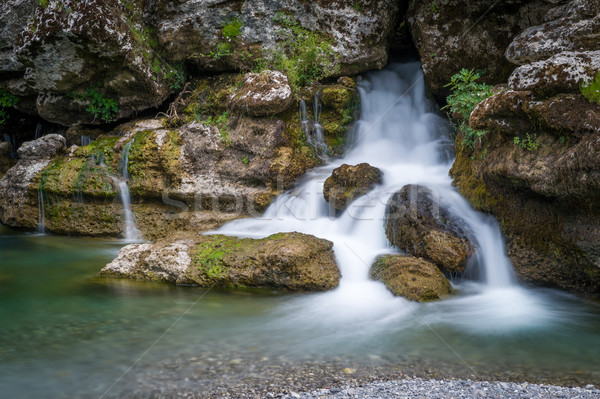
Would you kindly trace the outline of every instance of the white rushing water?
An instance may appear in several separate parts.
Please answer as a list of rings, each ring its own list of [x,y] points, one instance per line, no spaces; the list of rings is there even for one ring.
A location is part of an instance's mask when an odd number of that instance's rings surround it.
[[[136,241],[142,238],[141,232],[137,228],[134,215],[131,209],[131,203],[130,194],[128,186],[128,180],[130,176],[128,172],[128,158],[131,145],[133,141],[129,141],[123,148],[119,167],[120,175],[118,178],[114,178],[115,182],[118,186],[121,199],[123,205],[123,209],[125,221],[125,241]]]
[[[558,316],[536,295],[517,285],[510,262],[505,254],[502,236],[493,218],[476,212],[457,192],[448,173],[453,160],[447,122],[435,112],[435,105],[426,96],[420,63],[392,65],[384,70],[369,74],[358,83],[361,99],[361,117],[354,132],[353,144],[344,157],[308,173],[297,187],[278,197],[260,218],[236,220],[225,225],[217,232],[224,234],[258,238],[281,232],[299,231],[332,241],[342,276],[339,287],[331,292],[303,297],[283,309],[281,321],[292,327],[309,329],[316,326],[330,325],[334,335],[344,334],[339,328],[340,321],[351,329],[354,321],[359,329],[380,329],[402,320],[423,323],[441,323],[475,332],[500,332],[523,328],[538,327]],[[479,250],[475,258],[477,281],[459,280],[452,282],[459,294],[439,302],[419,305],[391,295],[381,283],[369,280],[368,274],[371,264],[378,255],[398,252],[390,246],[385,234],[384,221],[386,206],[391,196],[407,184],[417,184],[431,187],[439,196],[440,202],[466,223],[476,239]],[[383,171],[383,183],[366,195],[356,200],[340,216],[333,213],[323,198],[323,182],[335,168],[345,163],[353,165],[366,162]]]

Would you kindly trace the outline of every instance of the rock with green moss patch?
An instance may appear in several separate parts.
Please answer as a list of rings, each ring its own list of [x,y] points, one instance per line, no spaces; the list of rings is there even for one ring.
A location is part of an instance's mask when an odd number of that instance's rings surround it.
[[[366,163],[362,163],[352,166],[353,165],[344,164],[339,167],[334,169],[330,177],[325,180],[323,188],[323,194],[326,201],[334,208],[339,210],[343,210],[355,199],[369,192],[377,184],[381,184],[383,177],[382,172],[378,169]]]
[[[116,259],[103,268],[99,275],[114,277],[120,277],[170,282],[180,284],[193,284],[202,286],[237,287],[266,287],[283,290],[302,291],[322,291],[334,288],[339,284],[340,272],[335,261],[331,242],[301,233],[280,233],[261,239],[240,238],[220,235],[197,236],[179,239],[175,241],[162,241],[155,244],[136,244],[123,247]]]
[[[440,271],[436,265],[421,258],[403,255],[385,255],[377,258],[371,267],[370,274],[371,278],[383,282],[386,286],[394,295],[401,296],[407,299],[420,302],[425,302],[437,300],[448,296],[451,292],[451,287],[449,282]]]

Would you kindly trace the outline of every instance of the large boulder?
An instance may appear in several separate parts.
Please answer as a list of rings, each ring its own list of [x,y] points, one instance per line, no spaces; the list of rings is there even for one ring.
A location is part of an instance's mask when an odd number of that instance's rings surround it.
[[[192,63],[202,70],[231,70],[252,67],[252,58],[276,51],[277,33],[283,28],[274,19],[278,12],[284,11],[301,27],[333,39],[333,49],[339,55],[340,73],[356,73],[384,66],[387,60],[388,37],[394,28],[398,2],[391,0],[382,0],[346,2],[317,1],[309,4],[299,0],[272,0],[253,2],[224,2],[212,4],[203,2],[158,0],[157,9],[161,16],[158,26],[158,39],[172,60]],[[237,27],[231,33],[235,36],[226,37],[228,30],[224,28],[233,24]]]
[[[15,52],[16,48],[15,40],[24,27],[28,25],[29,20],[39,6],[38,0],[5,0],[0,5],[0,76],[6,72],[14,72],[22,70],[23,66],[17,59]]]
[[[450,273],[463,272],[466,268],[468,259],[473,255],[475,249],[470,240],[471,234],[464,221],[452,214],[448,207],[439,197],[436,192],[427,187],[415,185],[407,185],[391,197],[387,205],[385,225],[387,237],[391,244],[411,255],[432,261],[444,272]]]
[[[263,239],[240,238],[220,235],[211,235],[161,242],[154,244],[135,244],[124,247],[119,253],[118,257],[101,270],[100,275],[106,276],[170,282],[178,284],[192,284],[207,287],[268,287],[282,290],[305,291],[322,291],[334,288],[339,284],[340,272],[335,261],[331,242],[301,233],[279,233]]]
[[[65,0],[61,1],[49,0],[38,5],[33,15],[29,15],[30,22],[22,25],[19,34],[12,39],[17,61],[23,65],[25,73],[8,86],[13,94],[36,99],[37,113],[48,121],[65,125],[84,123],[106,123],[161,104],[171,92],[171,87],[177,85],[175,67],[167,62],[157,53],[155,31],[145,24],[142,15],[146,10],[128,6],[117,0]]]
[[[506,50],[506,57],[510,62],[521,65],[536,61],[542,61],[556,54],[567,51],[577,51],[583,48],[590,50],[600,50],[600,16],[598,12],[600,5],[600,0],[575,0],[559,6],[549,11],[544,19],[544,24],[530,27],[521,32],[511,43]]]
[[[445,98],[450,92],[444,87],[461,68],[485,70],[484,81],[493,84],[505,81],[515,67],[503,56],[506,49],[516,35],[527,27],[540,24],[545,14],[558,1],[554,0],[504,0],[499,2],[494,0],[475,1],[451,0],[428,2],[416,0],[411,0],[407,15],[407,19],[414,42],[419,53],[424,74],[429,87],[437,98]]]
[[[334,208],[340,210],[344,210],[355,199],[366,194],[373,189],[374,185],[382,183],[382,173],[379,169],[372,166],[367,163],[360,163],[362,164],[352,165],[344,164],[333,170],[331,175],[324,181],[323,192],[325,200]]]
[[[395,295],[404,297],[407,299],[419,302],[427,302],[443,298],[451,293],[451,287],[449,282],[440,271],[436,265],[421,258],[403,255],[385,255],[377,258],[374,262],[371,268],[370,273],[371,278],[383,282],[390,291]]]

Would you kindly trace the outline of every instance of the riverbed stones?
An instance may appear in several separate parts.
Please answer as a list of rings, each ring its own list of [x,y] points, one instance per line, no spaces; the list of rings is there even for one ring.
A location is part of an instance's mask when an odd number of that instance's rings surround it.
[[[294,232],[292,233],[278,233],[262,239],[240,238],[221,235],[203,235],[170,241],[166,240],[153,244],[134,244],[124,247],[119,253],[118,257],[101,270],[100,275],[105,276],[169,282],[177,284],[191,284],[206,287],[265,287],[283,290],[298,291],[322,291],[334,288],[339,284],[340,271],[336,263],[332,248],[332,242],[309,235]]]
[[[355,199],[370,192],[376,184],[382,184],[383,173],[377,168],[372,166],[367,163],[361,163],[356,165],[352,165],[344,164],[339,167],[334,169],[330,177],[325,180],[323,188],[323,194],[326,201],[334,208],[340,210],[344,210]]]
[[[438,266],[443,272],[452,273],[465,271],[468,259],[474,254],[475,249],[470,239],[471,234],[465,222],[453,214],[435,191],[425,186],[413,185],[406,185],[398,192],[392,196],[387,205],[385,224],[387,237],[391,244],[411,255],[429,260]]]
[[[449,281],[443,275],[436,265],[423,259],[405,255],[385,255],[377,258],[374,262],[371,268],[370,273],[371,278],[383,282],[386,286],[394,295],[401,296],[407,299],[419,302],[426,302],[440,299],[450,294],[451,288]]]

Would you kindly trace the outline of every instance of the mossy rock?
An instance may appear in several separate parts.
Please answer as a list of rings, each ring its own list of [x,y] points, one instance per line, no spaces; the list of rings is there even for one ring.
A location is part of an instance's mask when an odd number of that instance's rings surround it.
[[[135,244],[124,247],[119,253],[118,257],[101,270],[100,275],[113,277],[160,281],[182,284],[191,284],[209,287],[261,287],[289,291],[322,291],[334,288],[339,284],[340,274],[332,249],[333,243],[313,236],[294,232],[295,233],[278,233],[262,239],[239,238],[221,235],[192,236],[188,235],[174,240],[164,240],[154,244]]]
[[[201,236],[191,254],[194,266],[189,268],[187,274],[193,281],[203,286],[214,285],[228,287],[268,287],[296,291],[322,291],[334,288],[339,284],[340,274],[333,254],[331,242],[301,233],[278,233],[262,239],[241,238],[218,235]]]
[[[394,295],[401,296],[407,299],[419,302],[427,302],[437,300],[448,296],[452,291],[450,283],[439,270],[436,265],[421,258],[403,255],[385,255],[377,258],[373,264],[369,275],[375,280],[382,281],[386,286]]]

